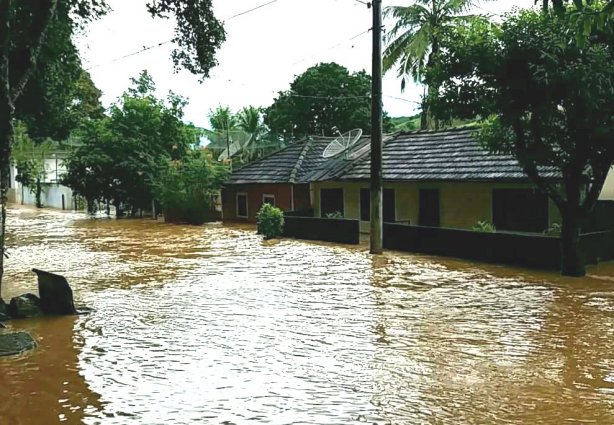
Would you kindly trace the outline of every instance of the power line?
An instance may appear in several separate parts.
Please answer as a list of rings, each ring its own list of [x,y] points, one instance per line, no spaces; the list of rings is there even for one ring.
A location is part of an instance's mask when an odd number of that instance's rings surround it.
[[[304,57],[304,58],[294,62],[290,65],[296,65],[305,61],[311,58],[317,54],[322,51],[326,51],[334,49],[340,46],[349,41],[351,41],[371,31],[371,28],[368,29],[357,34],[349,38],[350,39],[343,40],[333,45],[321,50],[317,53],[315,53],[309,56]]]
[[[88,71],[95,68],[115,63],[127,58],[140,54],[152,49],[157,48],[170,43],[174,40],[170,39],[150,46],[145,46],[139,50],[125,55],[114,59],[107,63],[94,65],[86,69]],[[231,16],[223,21],[224,23],[236,18],[243,16],[270,5],[279,1],[280,0],[272,0],[247,10],[243,11]]]
[[[260,5],[253,8],[236,14],[226,19],[224,22],[227,22],[235,18],[239,17],[270,5],[277,2],[279,0],[273,0],[266,3]]]

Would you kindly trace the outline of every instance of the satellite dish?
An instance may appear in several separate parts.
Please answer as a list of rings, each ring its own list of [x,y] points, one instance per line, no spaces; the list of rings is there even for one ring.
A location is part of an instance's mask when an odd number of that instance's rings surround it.
[[[243,151],[249,144],[253,135],[242,131],[229,131],[228,135],[222,134],[218,135],[217,139],[215,142],[215,148],[221,150],[218,161],[223,161],[233,157]]]
[[[350,148],[359,140],[362,135],[362,129],[354,129],[342,134],[339,133],[339,136],[332,141],[325,149],[322,154],[322,158],[330,158],[338,155],[341,153],[346,151]]]
[[[353,160],[363,156],[365,154],[370,151],[370,142],[368,141],[361,145],[357,143],[348,151],[347,155],[347,159]]]

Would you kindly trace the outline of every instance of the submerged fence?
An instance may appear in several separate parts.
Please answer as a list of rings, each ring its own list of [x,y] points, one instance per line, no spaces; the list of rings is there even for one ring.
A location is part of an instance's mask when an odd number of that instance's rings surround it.
[[[359,224],[359,220],[304,217],[288,216],[286,213],[284,228],[284,236],[293,238],[313,240],[333,242],[349,244],[358,244],[360,239]]]
[[[544,269],[556,270],[560,268],[561,260],[560,240],[558,236],[507,232],[478,232],[471,230],[418,226],[396,223],[384,223],[383,236],[385,249],[434,255],[454,257],[471,260]],[[314,218],[311,211],[286,213],[285,217],[284,236],[303,239],[353,244],[360,243],[360,228],[358,220],[321,218]],[[587,264],[594,264],[603,261],[614,260],[614,229],[582,234],[580,238],[580,250]]]
[[[515,265],[546,269],[559,269],[561,262],[560,241],[559,237],[534,234],[529,234],[494,232],[477,232],[469,230],[412,226],[399,224],[385,223],[384,228],[384,248],[389,249],[435,255],[448,256],[487,262]],[[614,259],[614,230],[584,234],[580,238],[580,248],[587,264]]]

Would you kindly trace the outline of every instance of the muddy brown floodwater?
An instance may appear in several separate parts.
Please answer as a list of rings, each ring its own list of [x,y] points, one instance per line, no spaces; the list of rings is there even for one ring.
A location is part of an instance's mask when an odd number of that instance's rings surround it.
[[[79,303],[95,309],[89,316],[13,321],[10,328],[32,332],[41,347],[18,358],[0,359],[0,424],[194,424],[273,424],[554,423],[577,422],[614,424],[614,264],[591,268],[589,277],[577,280],[544,273],[391,252],[382,257],[371,257],[364,246],[350,247],[285,240],[264,244],[251,229],[214,224],[201,227],[167,225],[145,220],[91,219],[79,214],[16,208],[10,212],[10,254],[3,292],[5,298],[36,289],[35,276],[28,271],[34,267],[67,275]]]

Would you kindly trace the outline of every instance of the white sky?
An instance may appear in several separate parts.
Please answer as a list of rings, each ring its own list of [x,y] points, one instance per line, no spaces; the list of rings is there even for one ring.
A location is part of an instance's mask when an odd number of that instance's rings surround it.
[[[185,71],[175,74],[170,56],[173,44],[166,44],[127,58],[122,57],[142,49],[171,39],[173,35],[173,21],[153,19],[147,14],[145,6],[147,0],[108,0],[113,10],[102,19],[89,25],[87,33],[78,40],[85,68],[89,68],[94,82],[103,92],[103,105],[108,106],[118,98],[130,84],[129,79],[138,75],[141,70],[147,69],[153,77],[158,89],[158,96],[163,97],[171,90],[188,98],[190,103],[185,110],[185,120],[199,126],[208,127],[207,113],[218,105],[228,105],[235,111],[246,105],[269,106],[279,91],[287,90],[292,81],[309,67],[321,62],[337,62],[352,71],[364,70],[371,74],[371,33],[365,33],[371,26],[371,10],[356,0],[279,0],[258,10],[230,20],[225,25],[227,40],[217,54],[219,65],[211,71],[211,78],[200,84],[197,77]],[[392,116],[405,116],[413,114],[420,99],[421,88],[409,84],[404,93],[400,93],[400,81],[393,70],[383,78],[384,108]],[[222,20],[265,3],[271,0],[214,0],[215,15]],[[478,12],[500,13],[514,7],[530,7],[534,0],[496,0],[482,3]],[[383,6],[411,4],[406,0],[383,0]]]

